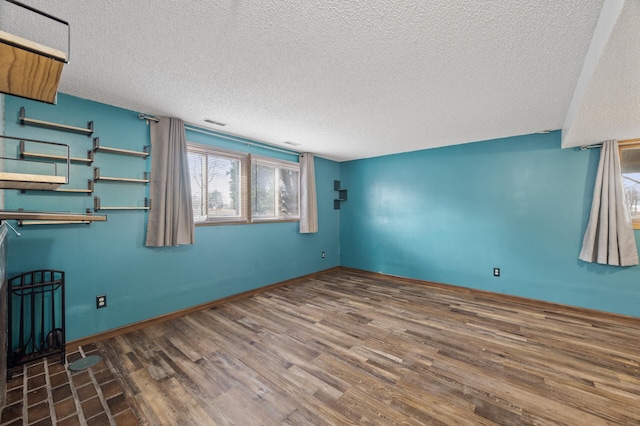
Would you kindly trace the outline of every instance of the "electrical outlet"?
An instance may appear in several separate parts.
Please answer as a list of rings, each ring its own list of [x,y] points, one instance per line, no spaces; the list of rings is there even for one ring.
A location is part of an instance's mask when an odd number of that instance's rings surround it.
[[[322,255],[323,260],[325,257],[325,252],[323,251],[321,257]]]
[[[107,307],[107,300],[106,295],[99,295],[97,296],[96,297],[96,309],[99,309]]]
[[[496,277],[500,277],[500,268],[494,267],[493,270],[493,276]]]

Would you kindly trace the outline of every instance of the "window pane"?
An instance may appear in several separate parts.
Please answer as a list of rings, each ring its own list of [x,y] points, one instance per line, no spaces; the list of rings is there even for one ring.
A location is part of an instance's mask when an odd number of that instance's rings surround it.
[[[299,216],[299,172],[291,169],[280,169],[280,187],[279,212],[281,216]]]
[[[623,183],[624,184],[627,203],[632,219],[636,220],[640,220],[640,148],[635,148],[621,149],[621,163]]]
[[[252,212],[253,216],[273,216],[276,214],[275,205],[275,174],[276,168],[254,163],[252,167]]]
[[[204,163],[204,156],[198,153],[188,152],[188,159],[191,189],[193,209],[194,219],[196,221],[201,221],[206,219],[206,210],[204,204],[205,197],[203,195],[205,191],[203,176],[203,167],[206,167]]]
[[[208,155],[207,186],[207,217],[235,217],[240,216],[240,198],[239,196],[240,164],[239,160],[212,155]]]

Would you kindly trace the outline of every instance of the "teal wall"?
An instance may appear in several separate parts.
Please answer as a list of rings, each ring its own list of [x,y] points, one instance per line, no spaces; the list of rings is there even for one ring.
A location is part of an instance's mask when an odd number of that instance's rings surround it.
[[[108,211],[108,222],[88,225],[25,226],[19,229],[21,237],[10,234],[8,252],[8,276],[42,267],[66,271],[67,340],[72,340],[170,312],[339,265],[339,211],[333,210],[333,180],[339,179],[340,164],[316,157],[319,228],[318,234],[299,234],[298,222],[196,227],[196,245],[170,248],[145,248],[144,243],[147,214],[142,211]],[[33,127],[20,127],[17,120],[19,108],[24,105],[27,117],[84,127],[91,119],[102,145],[137,150],[149,144],[149,127],[137,118],[136,112],[60,94],[56,106],[5,96],[6,135],[68,143],[73,156],[84,157],[92,145],[91,139],[81,135]],[[92,197],[81,195],[5,190],[6,209],[29,209],[82,212],[92,206]],[[95,161],[104,176],[142,177],[142,172],[150,168],[150,160],[97,152]],[[141,205],[149,187],[137,184],[96,183],[96,194],[101,197],[103,205]],[[296,157],[188,131],[187,139],[194,142],[297,161]],[[72,164],[70,187],[85,187],[93,168],[78,164]],[[108,294],[108,308],[96,310],[94,297],[99,294]],[[16,148],[8,144],[9,155],[14,155]],[[321,258],[321,251],[326,251],[326,259]]]
[[[20,228],[22,238],[9,234],[8,276],[38,268],[57,268],[67,272],[67,338],[71,340],[338,265],[527,297],[640,317],[640,267],[620,268],[582,263],[577,258],[588,216],[599,151],[560,150],[560,132],[543,135],[529,135],[340,163],[317,158],[316,165],[320,233],[309,235],[298,234],[298,223],[282,223],[196,227],[196,245],[171,248],[144,248],[147,213],[139,211],[108,212],[108,222],[85,225],[32,226]],[[83,135],[17,125],[18,109],[25,105],[28,117],[79,126],[92,119],[102,145],[138,150],[149,143],[149,129],[136,112],[60,94],[56,106],[5,96],[5,134],[68,143],[73,156],[85,156],[92,140]],[[92,196],[5,190],[6,209],[17,208],[80,212],[92,206]],[[144,185],[97,183],[96,190],[104,205],[140,205],[149,190]],[[104,175],[141,177],[151,161],[100,153],[95,160]],[[291,160],[296,157],[193,132],[186,132],[189,141]],[[93,168],[73,163],[70,187],[85,187]],[[349,193],[339,210],[333,210],[333,180],[340,180]],[[95,308],[95,295],[106,293],[109,307],[99,310]],[[493,278],[492,267],[501,267],[502,277]],[[16,147],[8,143],[7,156],[14,156]]]
[[[623,268],[589,264],[577,260],[590,208],[599,150],[560,149],[560,132],[536,134],[341,163],[341,183],[348,191],[348,201],[341,204],[341,266],[404,276],[636,316],[640,316],[640,267]],[[501,267],[501,278],[492,277],[493,267]]]

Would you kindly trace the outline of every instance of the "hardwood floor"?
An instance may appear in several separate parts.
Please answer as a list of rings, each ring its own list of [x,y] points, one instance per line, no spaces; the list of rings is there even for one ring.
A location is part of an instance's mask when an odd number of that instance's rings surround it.
[[[493,424],[605,425],[603,424],[640,424],[640,320],[559,307],[475,292],[412,284],[402,280],[342,270],[331,272],[297,284],[283,287],[98,343],[133,408],[150,424],[196,425],[217,424],[256,425],[350,424],[359,425],[402,424],[414,425]]]

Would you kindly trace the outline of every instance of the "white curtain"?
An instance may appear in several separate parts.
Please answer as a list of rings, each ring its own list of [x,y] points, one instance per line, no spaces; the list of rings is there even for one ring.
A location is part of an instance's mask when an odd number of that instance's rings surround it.
[[[309,153],[299,154],[300,174],[300,233],[318,233],[318,228],[317,206],[314,161],[314,156]]]
[[[627,208],[621,173],[620,161],[617,141],[611,140],[603,143],[601,151],[589,221],[584,237],[579,259],[588,262],[620,266],[628,266],[637,265],[639,262],[632,222]]]
[[[175,118],[161,117],[157,123],[152,121],[150,125],[151,145],[151,171],[150,194],[153,206],[149,212],[146,239],[146,246],[153,247],[174,246],[194,243],[195,233],[188,166],[186,137],[183,120]]]

